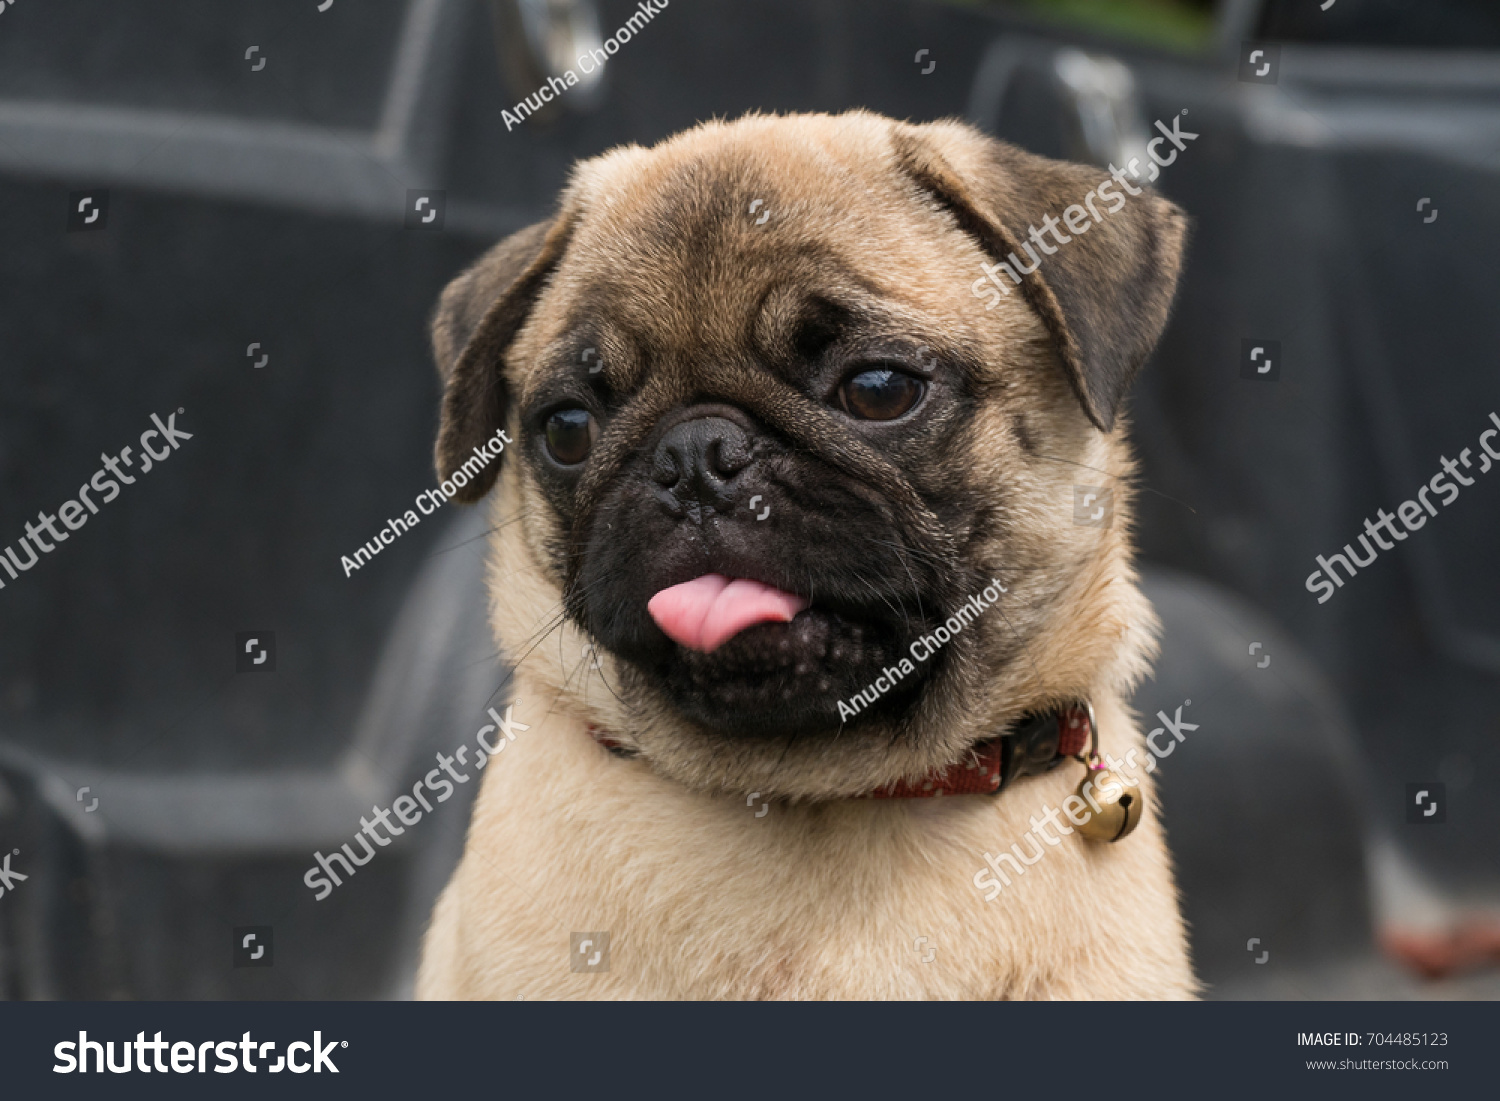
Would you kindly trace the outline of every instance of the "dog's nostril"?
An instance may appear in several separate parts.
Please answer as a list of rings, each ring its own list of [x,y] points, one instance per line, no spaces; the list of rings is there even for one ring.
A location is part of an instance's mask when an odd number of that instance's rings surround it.
[[[751,457],[748,442],[742,434],[727,438],[720,437],[713,440],[708,444],[707,457],[710,471],[726,479],[734,477],[748,465]]]
[[[671,488],[681,479],[682,459],[676,448],[663,447],[655,454],[651,473],[654,480],[665,488]]]

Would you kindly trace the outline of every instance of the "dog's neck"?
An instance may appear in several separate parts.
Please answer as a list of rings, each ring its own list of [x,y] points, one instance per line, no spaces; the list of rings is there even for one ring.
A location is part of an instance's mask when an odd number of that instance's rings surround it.
[[[1092,712],[1087,704],[1073,704],[1045,712],[1025,715],[1004,734],[974,744],[967,759],[913,781],[897,781],[877,788],[859,798],[924,798],[948,795],[995,794],[1018,778],[1047,771],[1061,761],[1084,753],[1094,739]],[[636,754],[601,727],[591,724],[587,728],[595,742],[614,753],[628,757]]]

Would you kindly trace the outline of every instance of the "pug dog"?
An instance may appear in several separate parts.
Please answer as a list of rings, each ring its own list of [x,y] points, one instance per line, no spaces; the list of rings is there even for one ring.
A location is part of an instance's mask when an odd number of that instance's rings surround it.
[[[1137,586],[1129,531],[1132,465],[1120,405],[1169,316],[1187,223],[1180,209],[1124,176],[1031,155],[951,120],[915,126],[859,111],[708,122],[650,148],[628,145],[577,164],[551,218],[505,239],[447,287],[435,312],[432,343],[444,383],[436,469],[462,503],[495,493],[487,584],[494,634],[514,666],[513,723],[486,764],[461,861],[434,910],[416,983],[419,998],[880,999],[1166,999],[1196,995],[1169,857],[1148,773],[1124,783],[1139,824],[1119,841],[1087,837],[1058,811],[1099,759],[1133,758],[1143,740],[1126,700],[1154,657],[1156,620]],[[464,463],[499,430],[514,442],[500,462],[464,471]]]

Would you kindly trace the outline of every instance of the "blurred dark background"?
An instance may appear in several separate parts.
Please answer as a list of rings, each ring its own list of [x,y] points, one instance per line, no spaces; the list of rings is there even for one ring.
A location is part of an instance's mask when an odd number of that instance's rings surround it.
[[[1204,0],[1056,0],[955,4],[891,0],[676,0],[611,59],[602,77],[513,127],[503,114],[632,16],[626,0],[226,0],[25,0],[0,12],[0,549],[76,493],[102,463],[170,413],[194,437],[0,591],[0,851],[26,879],[0,894],[0,998],[359,998],[408,996],[420,928],[460,849],[468,804],[454,798],[322,903],[301,882],[312,855],[350,839],[360,818],[469,738],[509,687],[482,613],[483,515],[444,508],[348,578],[340,564],[430,485],[437,391],[425,320],[444,283],[491,242],[545,215],[572,162],[626,141],[649,143],[715,115],[863,107],[916,122],[955,115],[1042,154],[1106,165],[1140,157],[1158,119],[1198,136],[1157,183],[1195,222],[1173,322],[1132,396],[1146,585],[1167,626],[1162,661],[1135,701],[1146,717],[1189,699],[1201,731],[1163,766],[1163,800],[1199,971],[1215,997],[1494,997],[1500,993],[1500,808],[1481,779],[1500,770],[1500,476],[1485,478],[1320,606],[1303,581],[1316,566],[1477,440],[1500,401],[1492,255],[1500,241],[1500,8],[1487,0]],[[274,967],[233,967],[233,929],[272,926]],[[275,672],[236,672],[245,633],[275,636]],[[1242,375],[1246,342],[1278,349],[1274,379]],[[1441,794],[1442,821],[1410,821],[1410,784]],[[78,226],[83,197],[103,216]]]

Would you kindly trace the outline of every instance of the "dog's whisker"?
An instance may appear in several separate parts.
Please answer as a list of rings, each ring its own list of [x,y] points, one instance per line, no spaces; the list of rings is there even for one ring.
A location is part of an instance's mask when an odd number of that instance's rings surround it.
[[[622,698],[609,683],[601,663],[594,667],[596,672],[598,672],[601,682],[614,699],[624,708],[628,706]]]
[[[912,571],[908,556],[916,557],[919,561],[925,559],[928,564],[938,569],[944,568],[947,564],[940,556],[934,553],[869,536],[865,536],[868,542],[894,550],[908,576],[917,605],[918,618],[925,620],[925,611],[922,604],[921,589]],[[908,618],[907,627],[910,632],[910,623]]]
[[[1111,480],[1124,482],[1134,489],[1152,494],[1180,505],[1196,515],[1196,511],[1187,503],[1144,484],[1134,475],[1116,475],[1081,462],[1038,453],[1036,457],[1059,463],[1076,466],[1091,471]]]
[[[456,550],[492,535],[496,534],[504,528],[530,515],[529,510],[524,510],[514,516],[503,520],[481,533],[452,546],[443,548],[432,552],[426,557],[431,558]]]
[[[545,629],[532,645],[528,646],[524,653],[512,660],[512,672],[506,679],[506,683],[513,679],[520,667],[540,645],[546,641],[547,636],[565,623],[566,619],[565,613],[559,613],[554,619],[551,625]]]
[[[554,632],[566,624],[568,616],[567,605],[570,597],[566,595],[554,605],[555,611],[548,613],[541,626],[523,642],[524,652],[512,660],[512,671],[491,694],[491,700],[512,681],[518,669],[547,639]],[[586,595],[595,587],[604,584],[609,580],[605,578],[573,591],[570,595],[576,600]],[[559,663],[567,668],[565,653],[561,648],[564,642],[559,634]],[[603,678],[601,669],[601,678],[617,700],[621,699]],[[569,674],[564,683],[565,687],[570,683],[574,674]],[[592,664],[585,660],[584,665]]]
[[[873,536],[865,536],[866,540],[877,545],[888,547],[898,552],[899,557],[911,556],[921,560],[925,560],[935,566],[941,567],[947,565],[946,560],[935,552],[925,550],[919,547],[905,545],[877,538]]]
[[[861,575],[855,575],[857,579],[879,597],[892,612],[902,619],[909,633],[910,623],[909,616],[903,606],[892,603],[889,596],[884,593],[876,586],[866,578]]]

